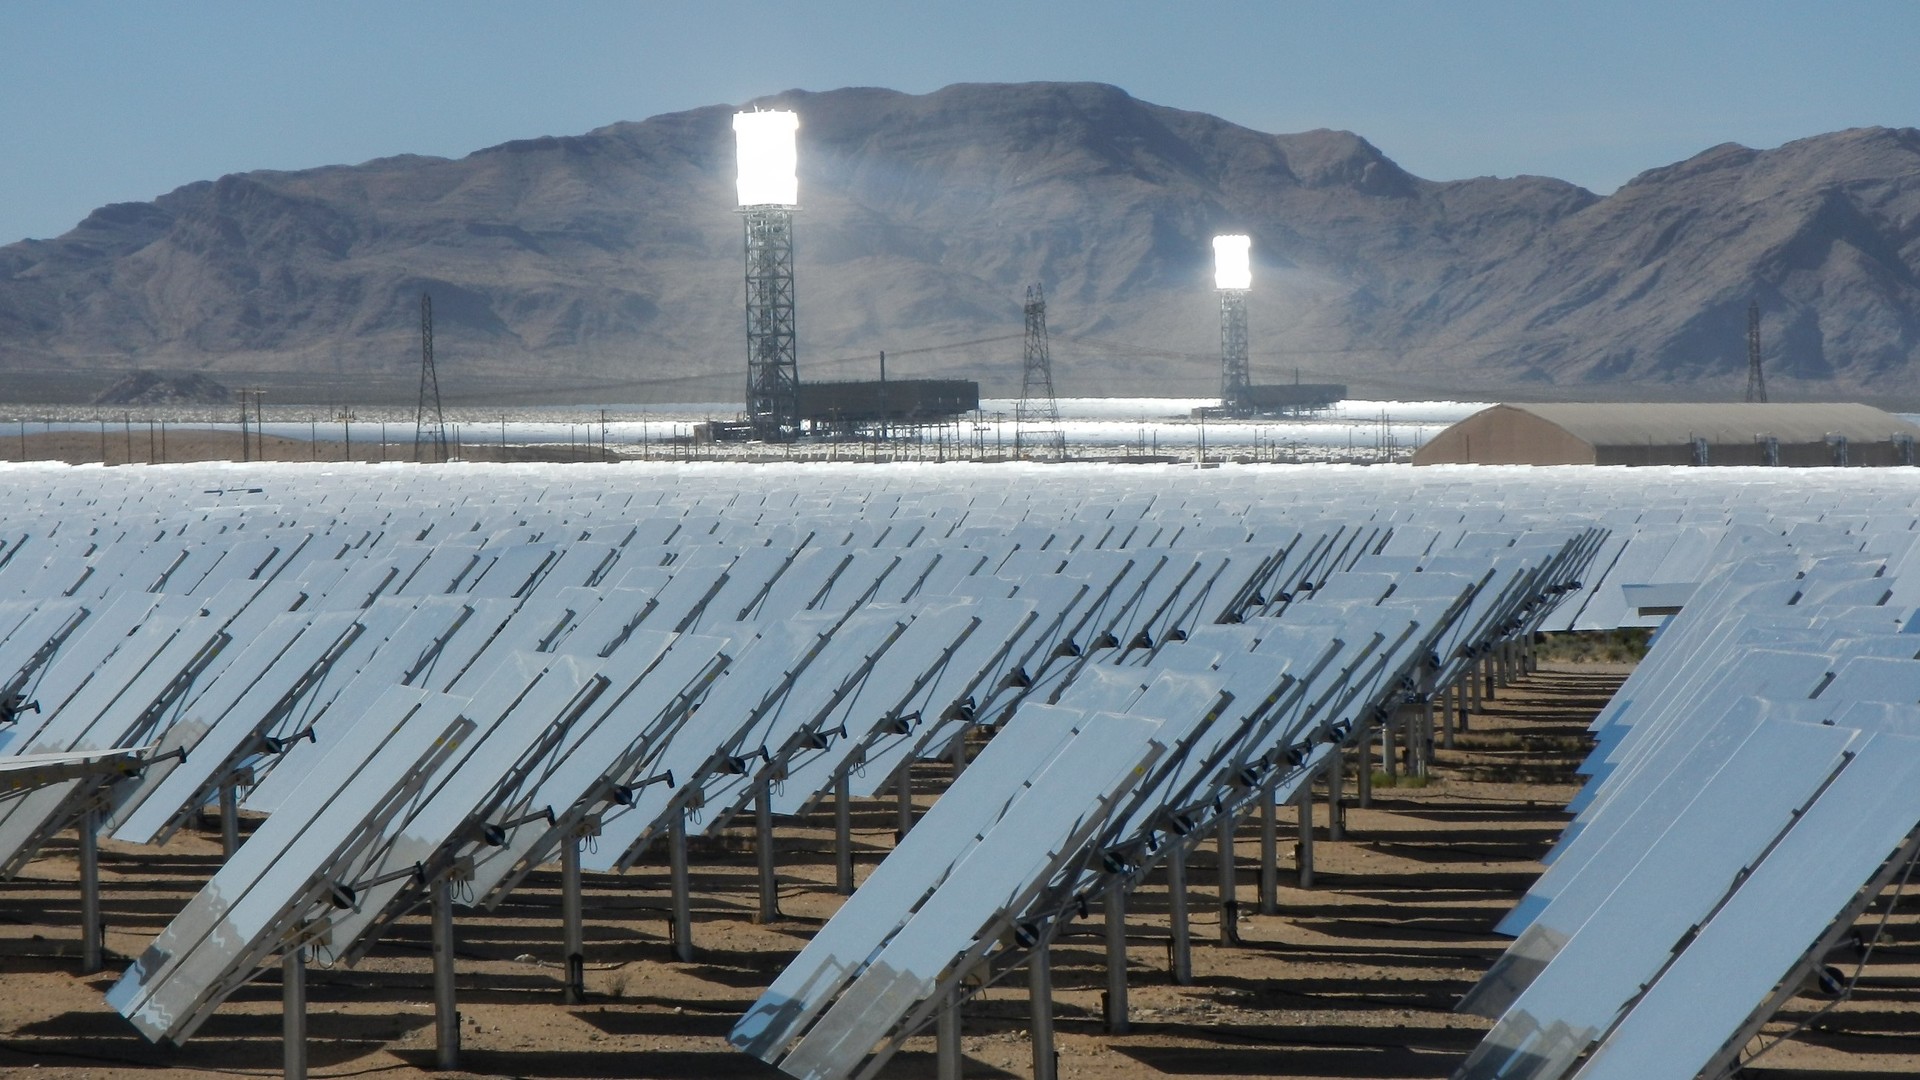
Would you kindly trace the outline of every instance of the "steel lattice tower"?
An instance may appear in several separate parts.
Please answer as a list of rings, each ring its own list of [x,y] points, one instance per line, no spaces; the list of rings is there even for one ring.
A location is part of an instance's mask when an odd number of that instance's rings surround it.
[[[1222,411],[1230,415],[1248,415],[1253,411],[1250,389],[1248,333],[1247,328],[1247,290],[1243,289],[1220,289],[1222,367],[1221,400]]]
[[[1760,311],[1756,300],[1749,305],[1747,340],[1749,367],[1745,401],[1749,403],[1766,403],[1768,399],[1764,378],[1761,348],[1760,327]]]
[[[419,394],[416,412],[416,431],[414,445],[414,458],[416,462],[423,460],[423,449],[436,463],[448,460],[447,438],[434,360],[434,340],[431,296],[423,291],[420,305],[422,357]],[[432,410],[431,417],[427,414],[430,396]]]
[[[1014,457],[1019,460],[1035,449],[1042,460],[1064,458],[1064,442],[1051,370],[1043,289],[1039,283],[1027,288],[1025,307],[1025,338],[1022,391],[1016,410]]]
[[[790,440],[800,433],[792,243],[792,209],[782,205],[755,205],[743,209],[746,226],[746,312],[748,359],[747,412],[756,437],[768,441]]]

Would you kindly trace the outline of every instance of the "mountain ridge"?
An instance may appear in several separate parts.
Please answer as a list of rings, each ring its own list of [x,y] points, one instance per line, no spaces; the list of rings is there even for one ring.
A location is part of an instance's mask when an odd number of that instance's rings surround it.
[[[1206,394],[1218,387],[1217,324],[1208,241],[1216,231],[1251,232],[1257,272],[1250,307],[1255,381],[1332,380],[1401,396],[1730,397],[1744,389],[1746,303],[1761,302],[1769,382],[1785,396],[1905,399],[1920,349],[1920,130],[1858,127],[1761,151],[1728,143],[1641,173],[1607,197],[1551,177],[1420,179],[1354,132],[1263,133],[1203,114],[1142,101],[1104,83],[957,84],[922,96],[875,88],[785,92],[748,102],[801,113],[801,201],[795,219],[801,378],[867,377],[882,348],[897,374],[978,378],[990,394],[1018,389],[1021,295],[1031,281],[1046,285],[1060,392]],[[715,105],[566,135],[514,140],[454,158],[402,155],[304,170],[244,172],[184,185],[149,202],[104,205],[61,237],[0,246],[0,372],[65,372],[98,388],[136,367],[301,381],[327,400],[405,390],[418,375],[418,292],[433,293],[441,383],[455,396],[573,395],[576,400],[669,400],[728,392],[742,381],[740,238],[732,188],[731,106]]]

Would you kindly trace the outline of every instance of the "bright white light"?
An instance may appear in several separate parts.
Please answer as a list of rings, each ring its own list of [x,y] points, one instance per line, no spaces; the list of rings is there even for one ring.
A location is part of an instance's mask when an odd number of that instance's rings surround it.
[[[791,111],[738,112],[733,118],[738,158],[738,194],[740,206],[797,204],[797,114]]]
[[[1216,259],[1216,288],[1223,290],[1245,290],[1250,288],[1251,282],[1250,257],[1250,237],[1243,235],[1224,235],[1215,237],[1213,241]]]

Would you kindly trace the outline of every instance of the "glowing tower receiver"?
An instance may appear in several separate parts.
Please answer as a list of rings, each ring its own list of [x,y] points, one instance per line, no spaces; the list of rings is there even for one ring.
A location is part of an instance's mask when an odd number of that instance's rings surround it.
[[[773,441],[789,440],[799,435],[797,358],[792,250],[792,212],[797,199],[797,115],[790,111],[740,112],[733,117],[738,159],[737,192],[746,227],[745,268],[748,361],[747,412],[756,437]]]
[[[797,114],[790,111],[764,111],[734,114],[733,125],[736,134],[738,161],[737,188],[740,206],[745,207],[776,205],[791,207],[797,203]]]
[[[1252,413],[1248,354],[1246,299],[1251,283],[1250,254],[1250,237],[1243,235],[1224,235],[1214,237],[1216,287],[1220,294],[1222,358],[1221,410],[1229,415],[1243,415]]]

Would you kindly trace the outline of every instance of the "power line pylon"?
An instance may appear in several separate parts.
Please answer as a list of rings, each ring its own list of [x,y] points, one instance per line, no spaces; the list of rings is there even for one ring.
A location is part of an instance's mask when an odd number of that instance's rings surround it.
[[[1749,367],[1749,376],[1744,400],[1749,403],[1766,403],[1768,399],[1764,378],[1761,349],[1760,326],[1760,312],[1757,301],[1749,301],[1747,340]]]
[[[1014,458],[1021,459],[1031,454],[1041,460],[1058,460],[1064,458],[1065,447],[1051,370],[1043,289],[1039,283],[1027,288],[1025,306],[1025,337],[1022,391],[1016,410]]]
[[[414,444],[414,461],[424,461],[423,450],[434,462],[445,462],[448,458],[447,441],[440,394],[434,360],[434,340],[431,296],[423,291],[421,298],[421,341],[422,355],[419,396],[416,413],[416,432]],[[431,418],[428,413],[429,396],[431,396]]]

